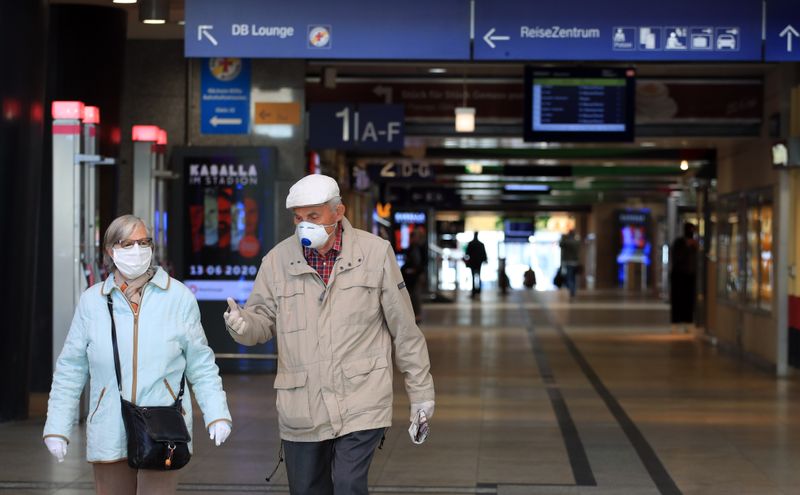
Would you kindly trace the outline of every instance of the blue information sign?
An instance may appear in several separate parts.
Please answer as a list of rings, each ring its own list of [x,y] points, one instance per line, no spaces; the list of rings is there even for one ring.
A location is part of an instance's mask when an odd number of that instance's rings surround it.
[[[800,2],[796,0],[769,0],[766,5],[766,26],[765,61],[800,61]]]
[[[274,0],[187,0],[185,10],[185,53],[187,57],[233,56],[255,58],[465,60],[469,60],[470,8],[468,0],[409,0],[390,2],[363,0],[340,0],[323,2],[318,0],[294,0],[290,2]]]
[[[202,61],[201,76],[201,134],[246,134],[249,128],[250,116],[250,97],[251,81],[249,60],[236,58],[213,58]]]
[[[321,103],[309,106],[309,146],[316,149],[367,150],[399,150],[404,148],[404,109],[402,105],[364,104],[358,105],[343,103]]]
[[[475,0],[475,60],[582,60],[669,61],[673,60],[756,61],[761,59],[761,31],[762,3],[756,0],[729,0],[724,3],[692,0],[674,0],[659,2],[644,2],[640,0],[616,0],[612,3],[593,0],[561,0],[557,2],[532,2],[528,0]],[[798,0],[784,0],[788,4]]]

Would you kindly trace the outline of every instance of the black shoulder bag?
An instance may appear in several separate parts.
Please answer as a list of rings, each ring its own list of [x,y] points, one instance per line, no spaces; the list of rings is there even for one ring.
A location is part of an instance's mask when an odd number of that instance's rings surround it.
[[[116,377],[120,396],[122,416],[127,436],[128,465],[134,469],[175,470],[184,467],[191,458],[188,445],[191,439],[181,412],[181,406],[185,383],[185,372],[181,378],[180,389],[175,402],[169,406],[147,407],[138,406],[124,399],[122,395],[120,363],[111,294],[107,298],[112,325],[111,325]]]

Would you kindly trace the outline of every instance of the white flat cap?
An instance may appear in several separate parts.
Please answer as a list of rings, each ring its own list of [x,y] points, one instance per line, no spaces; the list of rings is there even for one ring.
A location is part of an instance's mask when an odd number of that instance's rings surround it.
[[[291,209],[299,207],[311,206],[323,204],[335,198],[340,197],[340,191],[337,182],[333,178],[322,175],[314,174],[302,178],[291,187],[286,202],[286,208]]]

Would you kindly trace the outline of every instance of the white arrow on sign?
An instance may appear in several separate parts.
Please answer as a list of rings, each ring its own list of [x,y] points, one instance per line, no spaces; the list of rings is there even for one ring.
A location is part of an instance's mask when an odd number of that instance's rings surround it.
[[[221,118],[215,115],[210,120],[211,125],[215,127],[219,125],[242,125],[242,118]]]
[[[800,33],[791,25],[787,25],[780,34],[780,37],[787,37],[787,51],[792,53],[793,49],[792,42],[794,36],[800,37]]]
[[[487,32],[483,38],[484,40],[492,49],[496,48],[494,41],[506,41],[510,40],[510,37],[505,35],[494,35],[496,28],[493,27]]]
[[[379,85],[374,87],[372,92],[378,96],[384,96],[386,104],[391,104],[393,100],[393,88],[388,86]]]
[[[204,35],[214,46],[218,46],[218,42],[213,36],[210,32],[213,28],[213,25],[199,25],[198,28],[197,35],[198,41],[202,41]]]

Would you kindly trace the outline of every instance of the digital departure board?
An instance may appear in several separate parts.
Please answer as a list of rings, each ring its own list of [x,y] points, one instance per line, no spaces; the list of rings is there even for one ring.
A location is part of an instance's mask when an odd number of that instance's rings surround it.
[[[631,69],[608,68],[604,69],[540,68],[527,67],[525,75],[526,96],[524,137],[526,141],[581,141],[632,141],[634,136],[634,113],[635,71]]]

